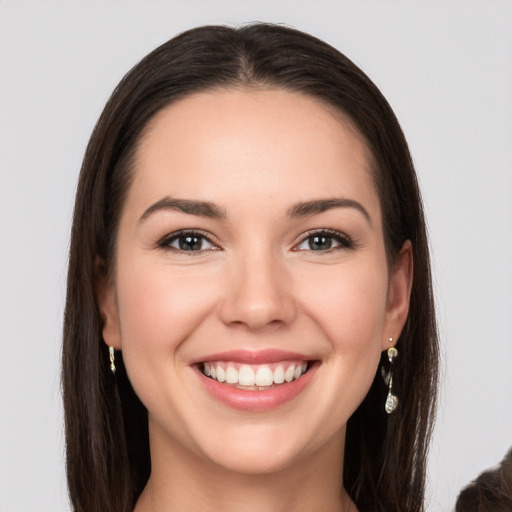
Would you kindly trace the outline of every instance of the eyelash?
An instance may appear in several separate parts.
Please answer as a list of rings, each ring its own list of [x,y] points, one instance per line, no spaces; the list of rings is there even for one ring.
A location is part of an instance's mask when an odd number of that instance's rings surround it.
[[[190,256],[200,254],[212,250],[221,250],[218,243],[214,241],[210,235],[199,230],[182,230],[167,235],[158,242],[158,247],[164,250],[172,251],[181,254],[185,253]],[[353,239],[344,233],[335,230],[327,229],[315,230],[305,233],[291,251],[300,252],[305,251],[316,252],[322,254],[331,253],[340,250],[345,250],[354,249],[356,245]],[[212,248],[193,250],[188,250],[172,247],[171,243],[178,241],[182,237],[188,236],[197,238],[201,240],[201,245],[205,241],[212,245]],[[314,237],[323,237],[332,239],[340,245],[320,250],[309,249],[300,249],[299,246],[305,243]]]

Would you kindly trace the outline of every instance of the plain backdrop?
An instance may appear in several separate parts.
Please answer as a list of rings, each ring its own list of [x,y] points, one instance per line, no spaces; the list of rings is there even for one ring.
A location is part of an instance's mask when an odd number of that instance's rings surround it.
[[[429,482],[429,512],[452,511],[458,491],[484,469],[497,463],[512,443],[512,3],[508,1],[318,1],[191,0],[187,1],[0,1],[0,512],[59,512],[69,510],[64,472],[62,413],[59,376],[59,360],[69,228],[77,176],[87,140],[109,94],[125,72],[153,48],[179,32],[201,24],[219,23],[234,25],[255,20],[284,23],[309,32],[329,42],[348,55],[375,81],[392,105],[408,138],[423,190],[433,251],[436,293],[443,350],[443,376],[438,419],[430,461]]]

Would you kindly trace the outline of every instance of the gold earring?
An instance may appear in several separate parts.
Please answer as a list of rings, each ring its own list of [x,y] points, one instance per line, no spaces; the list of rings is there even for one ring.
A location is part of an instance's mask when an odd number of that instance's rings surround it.
[[[388,386],[388,393],[385,404],[385,411],[389,414],[393,413],[396,409],[399,401],[397,396],[393,394],[392,390],[393,376],[392,371],[392,367],[394,359],[398,356],[398,350],[394,347],[390,347],[387,352],[389,363],[390,361],[390,369],[387,374],[383,373],[384,378],[385,382]],[[392,337],[388,339],[392,344]]]
[[[110,365],[110,369],[114,375],[116,374],[115,359],[115,355],[114,348],[110,346],[109,347],[109,353]]]

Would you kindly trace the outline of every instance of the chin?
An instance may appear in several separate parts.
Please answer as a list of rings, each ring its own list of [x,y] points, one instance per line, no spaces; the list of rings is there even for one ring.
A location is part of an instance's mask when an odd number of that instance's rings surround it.
[[[204,455],[217,465],[231,472],[249,475],[276,473],[289,468],[301,462],[311,450],[308,441],[303,436],[302,424],[298,423],[293,428],[296,432],[290,432],[290,428],[283,425],[270,425],[232,429],[225,432],[226,435],[216,439],[211,438],[207,445],[203,444],[202,449]]]
[[[298,462],[299,454],[283,450],[278,453],[269,453],[266,446],[264,451],[247,447],[242,451],[235,451],[231,449],[222,453],[217,453],[211,454],[211,460],[217,465],[230,472],[242,475],[265,475],[277,473],[289,468]]]

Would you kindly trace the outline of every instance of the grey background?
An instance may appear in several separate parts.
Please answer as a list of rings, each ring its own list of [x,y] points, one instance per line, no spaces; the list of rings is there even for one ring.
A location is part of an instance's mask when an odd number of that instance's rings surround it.
[[[200,24],[269,21],[286,23],[319,36],[343,51],[369,74],[392,104],[408,139],[422,185],[430,229],[443,354],[443,374],[438,421],[430,460],[429,511],[451,511],[459,489],[484,469],[498,462],[512,443],[512,7],[511,1],[448,1],[226,1],[0,1],[0,512],[69,511],[64,478],[62,412],[60,400],[59,359],[69,228],[77,175],[87,140],[106,99],[125,72],[150,50],[176,33]]]

